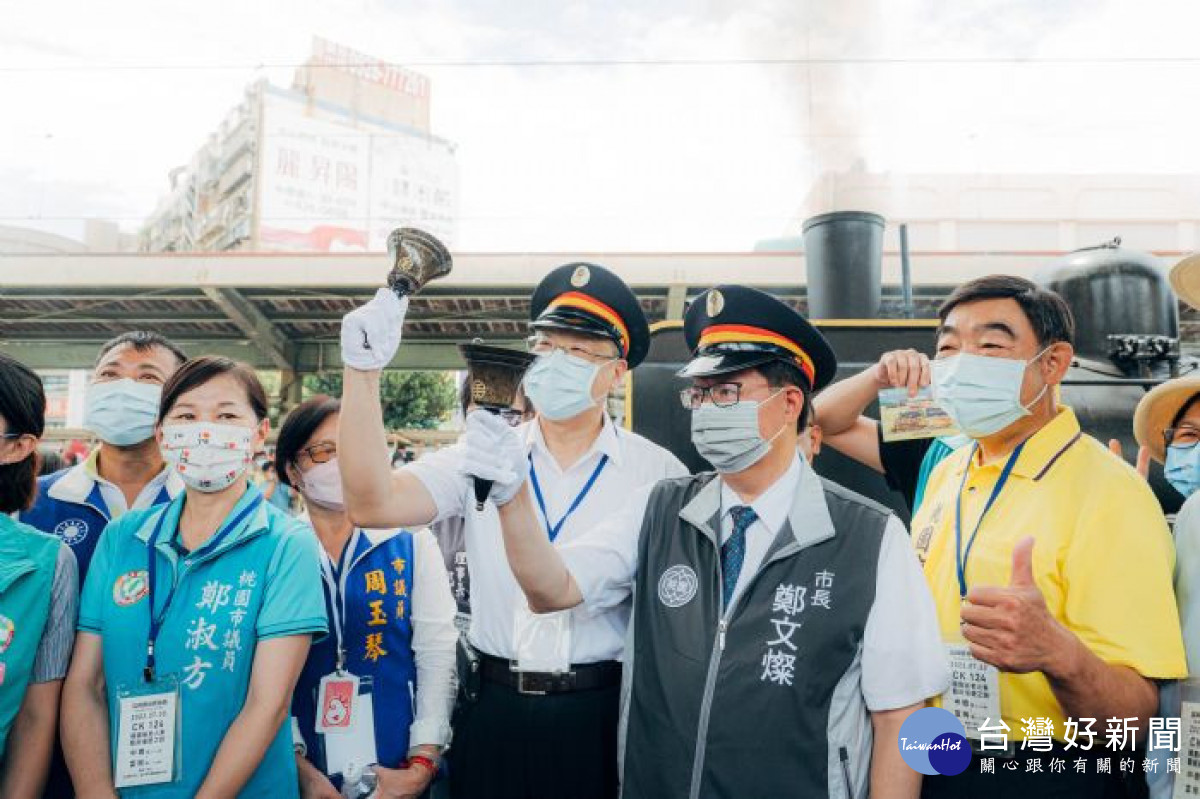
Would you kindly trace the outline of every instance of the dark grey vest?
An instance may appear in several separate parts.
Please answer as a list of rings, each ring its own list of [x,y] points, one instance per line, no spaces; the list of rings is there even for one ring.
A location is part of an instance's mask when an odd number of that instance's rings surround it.
[[[715,475],[710,473],[660,482],[651,494],[640,535],[638,570],[634,592],[631,667],[623,765],[623,796],[627,799],[688,799],[692,797],[816,797],[854,795],[864,785],[866,772],[859,719],[866,725],[869,756],[869,723],[859,690],[852,691],[854,707],[837,706],[857,678],[864,628],[875,597],[877,565],[889,510],[841,487],[823,480],[824,496],[835,534],[802,548],[786,523],[767,553],[758,572],[735,599],[730,613],[722,619],[719,539],[679,517],[680,511]],[[843,743],[829,738],[850,709],[858,740]],[[708,526],[719,537],[719,518],[715,515]]]

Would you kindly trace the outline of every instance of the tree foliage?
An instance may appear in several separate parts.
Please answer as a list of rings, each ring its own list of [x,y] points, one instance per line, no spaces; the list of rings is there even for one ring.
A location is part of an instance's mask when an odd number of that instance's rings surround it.
[[[382,376],[381,391],[385,426],[390,430],[409,428],[431,429],[448,419],[457,405],[457,395],[452,375],[448,372],[430,371],[385,371]],[[341,397],[343,381],[341,372],[327,372],[304,376],[304,398],[323,393],[336,397]]]

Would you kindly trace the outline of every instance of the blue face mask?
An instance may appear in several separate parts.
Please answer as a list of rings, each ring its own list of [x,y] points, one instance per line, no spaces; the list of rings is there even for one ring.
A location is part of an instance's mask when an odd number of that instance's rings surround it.
[[[117,446],[129,446],[143,442],[153,436],[162,390],[161,385],[125,379],[95,383],[87,389],[84,419],[84,427],[94,433],[104,442]]]
[[[1025,370],[1045,353],[1046,348],[1028,361],[963,353],[947,358],[935,360],[932,365],[932,380],[935,400],[951,417],[962,433],[973,439],[985,438],[1002,430],[1024,417],[1030,415],[1029,407],[1021,403],[1021,391]],[[1047,383],[1030,404],[1036,403],[1049,387]]]
[[[1193,445],[1189,447],[1168,447],[1166,453],[1164,475],[1168,482],[1181,494],[1186,498],[1191,496],[1200,486],[1200,445]]]
[[[539,356],[529,368],[524,378],[524,389],[538,414],[554,421],[564,420],[575,416],[594,406],[596,401],[592,393],[594,380],[603,364],[590,363],[556,348],[551,354]]]

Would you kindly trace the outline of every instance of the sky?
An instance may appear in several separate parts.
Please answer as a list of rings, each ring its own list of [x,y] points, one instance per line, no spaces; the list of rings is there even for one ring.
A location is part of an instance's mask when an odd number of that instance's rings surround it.
[[[971,173],[1200,173],[1200,152],[1193,133],[1200,119],[1199,4],[1188,0],[742,0],[566,2],[355,0],[210,0],[204,4],[121,0],[114,3],[0,0],[0,223],[73,233],[85,218],[113,219],[133,232],[166,190],[168,172],[189,157],[258,77],[286,87],[317,35],[427,74],[432,80],[432,131],[456,143],[461,182],[457,245],[463,251],[710,251],[750,249],[757,240],[796,233],[795,214],[817,174],[856,165],[873,171]]]

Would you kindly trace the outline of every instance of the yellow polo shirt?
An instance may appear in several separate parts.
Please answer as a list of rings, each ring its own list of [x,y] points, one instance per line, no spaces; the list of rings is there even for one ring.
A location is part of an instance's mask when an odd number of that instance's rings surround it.
[[[1092,437],[1083,434],[1072,410],[1064,407],[1053,421],[1027,441],[1008,480],[979,528],[965,571],[967,587],[1009,585],[1013,548],[1023,537],[1034,536],[1033,573],[1051,614],[1106,663],[1130,667],[1149,679],[1174,679],[1188,676],[1173,587],[1174,549],[1167,523],[1149,486],[1135,471]],[[913,542],[935,600],[944,641],[961,644],[960,592],[956,569],[955,506],[965,471],[969,471],[962,494],[962,535],[964,551],[1006,461],[982,466],[971,445],[946,458],[931,475],[923,503],[912,521]],[[1056,738],[1063,738],[1065,716],[1043,674],[999,674],[1001,716],[1010,729],[1009,740],[1023,740],[1021,718],[1051,718]],[[1097,720],[1094,730],[1104,730],[1104,720]]]

